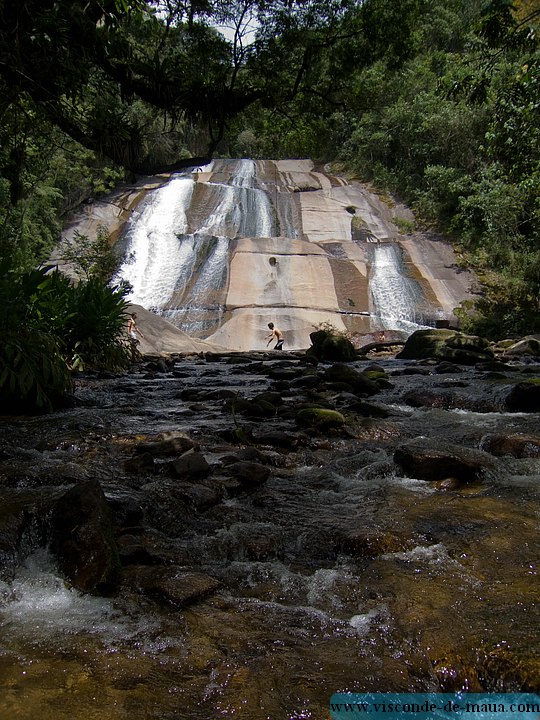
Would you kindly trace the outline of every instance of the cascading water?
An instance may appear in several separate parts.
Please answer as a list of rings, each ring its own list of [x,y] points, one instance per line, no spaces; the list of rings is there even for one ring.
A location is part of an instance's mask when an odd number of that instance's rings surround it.
[[[266,192],[255,187],[256,179],[256,166],[253,160],[240,160],[231,176],[228,184],[216,183],[208,183],[214,189],[218,189],[222,198],[216,209],[197,232],[204,234],[226,235],[230,237],[271,237],[277,234],[274,212],[270,199]]]
[[[266,192],[256,187],[256,164],[250,160],[241,160],[236,165],[228,183],[204,183],[205,192],[217,199],[214,209],[191,234],[186,232],[195,183],[191,177],[178,176],[150,195],[139,217],[132,221],[129,226],[126,259],[119,272],[119,276],[133,287],[129,300],[166,317],[183,331],[196,336],[206,333],[220,325],[224,309],[222,292],[227,280],[229,242],[236,237],[271,237],[278,234],[274,208]]]
[[[38,549],[27,557],[10,584],[0,583],[0,591],[4,590],[4,598],[0,602],[0,621],[4,635],[23,637],[31,643],[45,637],[60,642],[63,635],[87,634],[95,636],[111,648],[117,641],[125,642],[126,637],[135,637],[140,633],[146,636],[158,625],[156,620],[139,618],[135,623],[128,621],[126,616],[117,610],[110,599],[86,595],[68,586],[61,578],[52,558],[46,549]]]
[[[181,307],[166,308],[162,309],[161,314],[186,333],[196,335],[202,335],[216,324],[220,324],[223,313],[223,305],[214,296],[215,292],[224,286],[227,275],[227,262],[229,247],[229,239],[225,237],[204,238],[204,242],[198,234],[190,238],[186,238],[186,242],[191,241],[192,254],[182,271],[177,284],[177,289],[188,288],[188,279],[194,277],[195,281],[184,294],[185,300]],[[194,265],[201,251],[206,251],[207,256],[204,262],[204,272],[194,273]]]
[[[77,378],[79,405],[44,417],[0,418],[0,536],[1,560],[7,560],[27,512],[50,508],[50,492],[98,476],[118,525],[116,534],[122,565],[121,585],[113,598],[92,597],[67,586],[47,550],[37,550],[19,567],[0,568],[0,674],[2,718],[52,720],[212,720],[216,718],[320,720],[329,717],[329,698],[335,692],[470,690],[470,682],[509,691],[536,680],[538,620],[537,544],[540,458],[483,455],[487,471],[477,480],[456,486],[406,475],[395,461],[397,447],[428,436],[442,448],[456,445],[477,453],[480,441],[503,434],[527,437],[537,433],[538,413],[497,413],[501,389],[530,376],[531,362],[507,371],[507,380],[473,367],[460,369],[459,375],[405,373],[411,361],[378,359],[377,364],[392,378],[375,397],[386,417],[369,417],[354,412],[351,393],[327,392],[348,413],[348,432],[312,433],[310,439],[295,426],[296,410],[312,402],[313,388],[290,383],[287,392],[279,393],[269,371],[283,362],[254,355],[240,363],[234,356],[183,358],[171,374],[152,374],[146,365],[121,378]],[[179,458],[160,441],[159,433],[192,437],[213,470],[203,477],[170,475]],[[248,420],[225,411],[223,397],[252,402],[263,395],[280,398],[279,411]],[[437,392],[458,407],[476,407],[477,411],[406,405],[410,391]],[[164,600],[185,588],[185,598],[209,577],[220,584],[213,594],[192,594],[193,604],[179,607]],[[290,354],[286,367],[305,379],[306,361]],[[157,453],[151,466],[140,463],[145,445]],[[237,441],[236,429],[250,428],[249,445]],[[228,476],[234,465],[246,475]],[[266,467],[268,479],[255,478]]]
[[[424,297],[420,286],[411,278],[404,274],[401,248],[395,243],[369,243],[371,270],[369,285],[372,307],[372,317],[375,325],[382,329],[405,331],[410,333],[420,327],[424,327],[421,309],[424,303]]]
[[[126,259],[119,271],[119,277],[131,284],[132,290],[129,300],[150,309],[161,307],[170,299],[178,282],[184,275],[189,263],[192,247],[181,239],[186,227],[186,211],[190,204],[194,186],[193,180],[189,177],[177,176],[164,186],[148,195],[141,212],[132,218],[128,226]]]

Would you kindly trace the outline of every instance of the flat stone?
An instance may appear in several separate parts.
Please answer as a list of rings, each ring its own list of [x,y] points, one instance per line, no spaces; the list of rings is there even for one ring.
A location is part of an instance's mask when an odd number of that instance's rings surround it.
[[[172,566],[161,567],[151,566],[132,566],[126,573],[124,582],[134,588],[137,592],[157,598],[179,608],[185,607],[203,599],[218,590],[221,584],[217,579],[203,573],[192,572],[183,568]]]

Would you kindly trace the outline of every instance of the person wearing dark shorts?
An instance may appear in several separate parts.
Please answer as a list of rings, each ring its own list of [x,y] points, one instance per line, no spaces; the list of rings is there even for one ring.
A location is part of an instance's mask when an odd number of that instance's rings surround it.
[[[274,347],[275,350],[283,350],[283,334],[272,322],[268,323],[268,327],[272,332],[266,336],[267,341],[267,348],[274,338],[277,341]]]

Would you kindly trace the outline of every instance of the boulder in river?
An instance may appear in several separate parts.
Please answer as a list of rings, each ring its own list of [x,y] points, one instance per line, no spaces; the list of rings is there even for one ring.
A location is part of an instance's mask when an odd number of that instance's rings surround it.
[[[330,428],[342,427],[345,423],[345,417],[338,411],[331,409],[315,407],[305,408],[299,410],[296,416],[296,423],[301,427],[320,430],[326,430]]]
[[[540,457],[540,436],[527,435],[523,434],[491,434],[483,437],[481,443],[481,449],[497,457],[506,456],[511,456],[517,458]]]
[[[531,337],[526,337],[506,348],[503,353],[503,357],[508,358],[512,358],[522,356],[527,356],[540,357],[540,340],[538,337],[530,336]]]
[[[148,439],[137,444],[134,449],[136,453],[148,453],[154,457],[161,456],[180,455],[192,449],[199,449],[198,444],[189,438],[176,432],[170,432],[161,434],[153,439]]]
[[[313,357],[322,362],[349,362],[357,359],[357,353],[355,347],[347,337],[343,334],[333,332],[329,330],[321,329],[310,334],[311,346],[306,352],[308,356]]]
[[[271,470],[267,466],[257,462],[245,461],[241,461],[230,463],[223,468],[224,474],[238,482],[241,489],[252,489],[259,486],[267,480],[271,474]]]
[[[59,498],[54,507],[51,519],[51,535],[50,542],[51,550],[58,560],[61,571],[73,586],[84,592],[99,594],[111,592],[118,582],[120,569],[119,553],[115,538],[112,512],[98,480],[92,480],[75,486]]]
[[[400,359],[419,359],[432,358],[469,365],[473,365],[478,362],[486,361],[493,358],[493,352],[489,347],[489,342],[485,339],[478,336],[467,335],[460,332],[448,329],[420,329],[410,335],[401,351],[396,357]]]
[[[353,392],[360,395],[373,395],[379,392],[380,388],[376,381],[366,374],[359,371],[342,363],[336,363],[325,370],[323,377],[326,382],[350,387]]]
[[[153,566],[132,566],[126,573],[125,581],[138,592],[161,600],[178,608],[185,607],[207,597],[220,587],[220,582],[214,578],[203,573],[190,571],[180,567],[174,566],[159,567]]]
[[[408,475],[422,480],[435,481],[454,478],[463,483],[477,481],[481,479],[486,470],[492,469],[495,464],[493,457],[483,451],[451,444],[446,444],[440,441],[427,438],[417,438],[398,447],[394,454],[394,460],[404,471]]]
[[[540,412],[540,377],[522,382],[516,384],[512,387],[505,400],[506,407],[511,412]]]
[[[193,480],[206,477],[210,474],[212,470],[203,453],[193,450],[189,450],[176,459],[170,462],[168,466],[168,473],[175,477]]]

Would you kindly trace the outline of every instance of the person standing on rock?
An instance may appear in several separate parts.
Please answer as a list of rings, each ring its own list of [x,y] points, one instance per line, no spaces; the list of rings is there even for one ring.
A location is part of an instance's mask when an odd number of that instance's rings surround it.
[[[142,333],[137,326],[136,321],[137,316],[135,312],[129,316],[127,329],[128,335],[130,339],[134,344],[138,344],[139,340],[137,336],[138,334],[141,338],[145,338]]]
[[[273,339],[276,339],[276,344],[274,348],[276,350],[283,350],[283,334],[272,322],[268,323],[268,327],[272,332],[264,338],[268,339],[267,346],[269,346]]]

